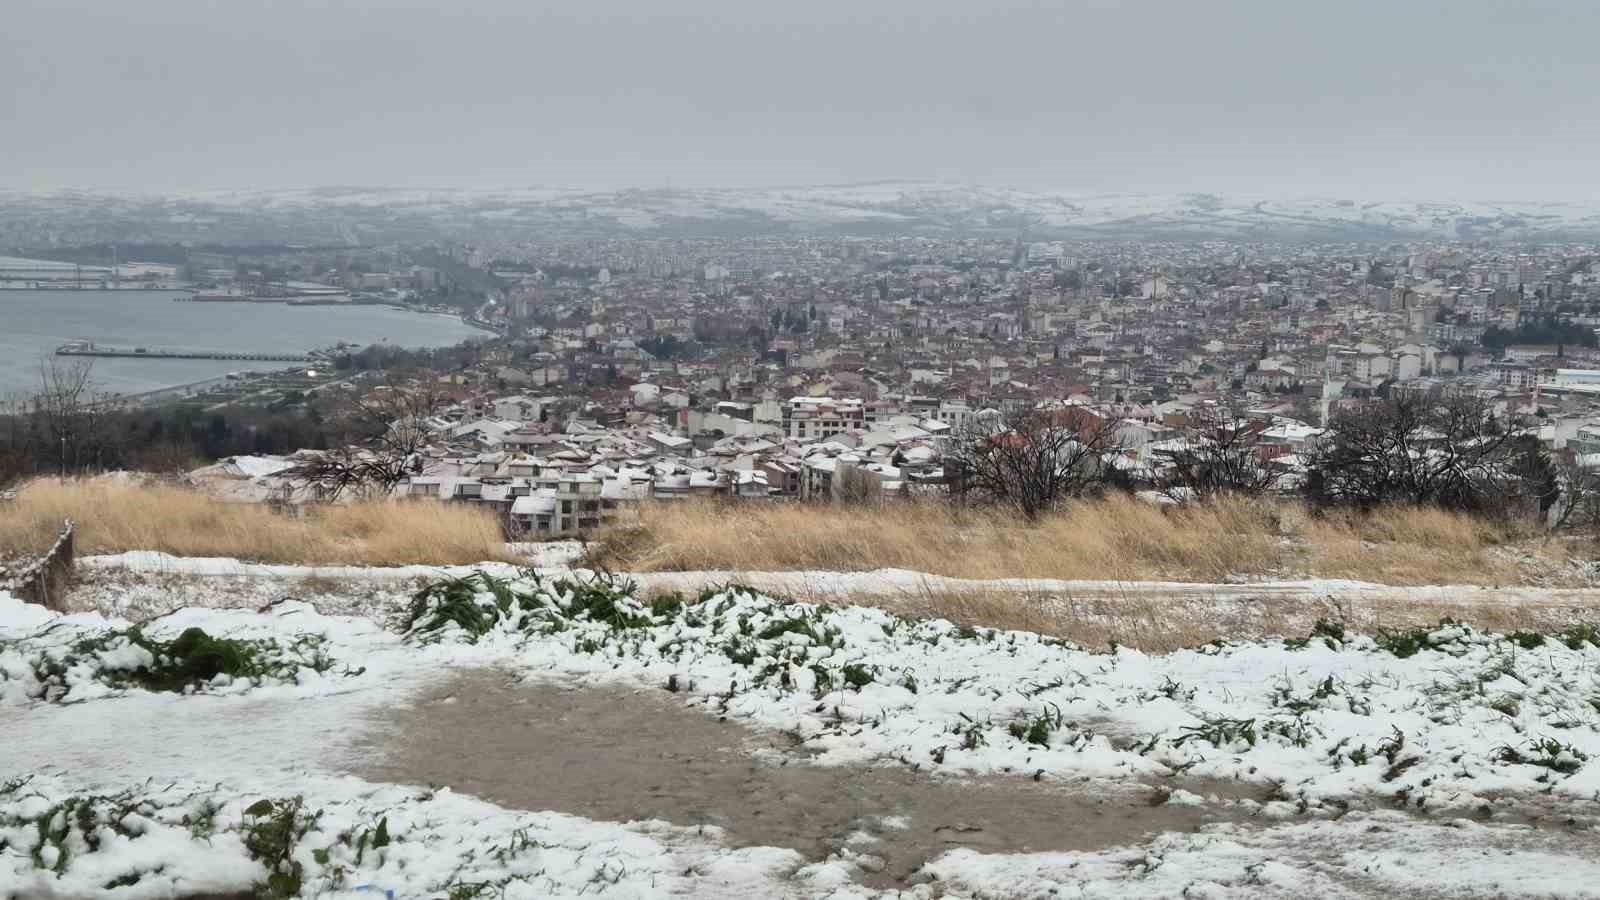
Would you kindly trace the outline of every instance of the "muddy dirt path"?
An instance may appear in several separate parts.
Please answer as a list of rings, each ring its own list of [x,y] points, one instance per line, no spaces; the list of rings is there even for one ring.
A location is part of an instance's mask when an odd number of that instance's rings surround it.
[[[536,681],[518,683],[504,672],[479,670],[457,674],[405,707],[389,710],[360,741],[365,762],[353,773],[372,781],[444,785],[511,808],[557,811],[599,820],[624,821],[662,819],[681,826],[714,825],[724,829],[729,845],[789,847],[816,861],[845,848],[877,857],[884,865],[867,883],[886,886],[902,882],[927,861],[956,846],[995,852],[1090,850],[1139,843],[1148,833],[1195,830],[1209,822],[1244,820],[1244,814],[1220,807],[1151,806],[1154,791],[1136,786],[1093,791],[1017,778],[943,779],[894,767],[823,767],[808,765],[785,736],[715,719],[663,690],[585,687]]]

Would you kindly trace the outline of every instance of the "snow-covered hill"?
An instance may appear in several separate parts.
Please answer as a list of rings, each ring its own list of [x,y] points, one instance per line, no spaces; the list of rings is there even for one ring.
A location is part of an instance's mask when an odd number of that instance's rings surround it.
[[[751,189],[668,189],[591,192],[551,188],[457,191],[368,188],[331,188],[296,191],[207,194],[194,199],[219,205],[264,209],[363,207],[447,214],[472,212],[486,219],[509,221],[573,218],[591,222],[611,221],[619,229],[644,230],[717,223],[763,224],[778,229],[881,227],[934,231],[1042,230],[1123,236],[1358,237],[1528,237],[1573,232],[1600,233],[1600,209],[1577,204],[1526,202],[1359,202],[1334,198],[1293,199],[1210,194],[1121,194],[1081,195],[919,182],[886,182],[835,186]]]
[[[280,225],[328,214],[376,238],[427,227],[451,234],[555,228],[577,233],[689,233],[693,234],[842,233],[1011,234],[1057,237],[1137,239],[1381,240],[1402,239],[1547,240],[1600,238],[1600,206],[1578,202],[1364,202],[1334,197],[1295,198],[1225,194],[1075,194],[925,182],[880,182],[848,185],[743,189],[640,189],[596,191],[548,187],[472,190],[357,187],[205,192],[176,197],[130,197],[78,192],[41,195],[0,195],[0,208],[85,212],[97,207],[109,213],[155,215],[172,224],[245,216]]]

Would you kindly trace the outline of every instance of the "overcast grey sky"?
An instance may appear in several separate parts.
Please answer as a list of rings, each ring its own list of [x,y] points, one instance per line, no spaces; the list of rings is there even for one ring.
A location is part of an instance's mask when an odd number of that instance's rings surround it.
[[[1600,131],[1600,1],[1259,0],[1147,2],[888,0],[429,0],[288,0],[7,0],[0,12],[0,185],[16,188],[101,187],[166,190],[347,184],[414,186],[742,186],[910,178],[1088,191],[1203,190],[1454,198],[1595,198]]]

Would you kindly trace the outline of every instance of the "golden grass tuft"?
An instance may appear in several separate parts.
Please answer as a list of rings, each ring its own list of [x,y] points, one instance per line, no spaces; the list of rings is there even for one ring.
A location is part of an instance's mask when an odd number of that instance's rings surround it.
[[[1400,507],[1365,514],[1339,513],[1315,519],[1301,515],[1297,524],[1296,537],[1305,548],[1309,573],[1324,577],[1379,581],[1390,584],[1461,584],[1508,585],[1526,580],[1512,549],[1520,549],[1545,569],[1559,568],[1565,560],[1564,544],[1539,541],[1531,525],[1493,521],[1431,508]]]
[[[1438,584],[1510,585],[1525,579],[1523,564],[1532,563],[1545,576],[1562,571],[1564,552],[1559,544],[1540,542],[1518,527],[1431,509],[1400,508],[1314,517],[1294,501],[1235,499],[1166,509],[1118,495],[1077,503],[1032,525],[1002,511],[964,509],[941,503],[904,503],[873,507],[707,502],[649,504],[602,532],[591,553],[594,563],[632,571],[859,571],[892,567],[961,578],[1044,578],[1082,580],[1217,582],[1237,578],[1341,578],[1397,585]]]
[[[633,572],[718,571],[733,573],[771,571],[862,571],[889,567],[969,579],[1032,578],[1113,582],[1052,592],[1001,585],[959,587],[910,579],[892,593],[837,595],[824,576],[795,599],[875,605],[910,615],[947,617],[968,624],[1039,631],[1098,647],[1113,642],[1152,651],[1195,646],[1219,637],[1238,639],[1305,632],[1322,616],[1364,630],[1432,624],[1445,615],[1494,630],[1561,627],[1590,608],[1568,597],[1508,598],[1495,591],[1422,601],[1402,590],[1346,592],[1340,601],[1314,590],[1288,589],[1269,594],[1229,588],[1162,589],[1139,581],[1214,583],[1235,579],[1345,578],[1390,585],[1451,584],[1585,586],[1565,557],[1594,545],[1539,539],[1521,527],[1422,508],[1313,516],[1295,502],[1231,500],[1182,508],[1161,508],[1117,496],[1073,505],[1032,525],[1003,512],[960,508],[936,502],[863,507],[701,502],[647,504],[599,534],[591,562]],[[260,505],[221,503],[192,490],[102,479],[61,483],[47,479],[24,485],[16,502],[0,504],[0,561],[47,548],[63,518],[77,521],[80,554],[152,549],[180,556],[222,556],[260,562],[332,565],[472,564],[488,560],[511,561],[493,516],[468,506],[434,503],[378,502],[317,509],[302,517],[279,515]],[[307,582],[306,592],[343,590],[336,582]]]
[[[1295,502],[1236,499],[1165,509],[1119,495],[1075,504],[1032,525],[1004,511],[963,508],[940,502],[911,502],[872,507],[819,506],[793,503],[707,502],[645,504],[599,534],[590,561],[617,570],[644,572],[693,571],[859,571],[893,568],[971,579],[1046,578],[1069,580],[1217,582],[1240,579],[1340,578],[1391,584],[1583,584],[1565,559],[1572,542],[1538,540],[1523,528],[1436,510],[1407,508],[1313,516]],[[222,503],[185,488],[96,479],[81,481],[40,480],[24,485],[16,501],[0,506],[0,559],[38,552],[49,544],[63,518],[76,521],[81,554],[153,549],[181,556],[223,556],[263,562],[314,564],[465,564],[510,558],[493,515],[467,506],[435,503],[375,502],[314,509],[303,517],[279,515],[260,505]]]
[[[432,503],[368,502],[312,509],[303,516],[282,515],[256,504],[222,503],[196,491],[171,486],[143,485],[99,479],[82,481],[37,480],[24,486],[15,501],[0,506],[0,558],[23,556],[47,549],[65,518],[77,523],[77,552],[83,555],[145,549],[192,557],[229,557],[268,563],[376,565],[469,564],[490,560],[515,561],[507,552],[494,515],[465,506]]]

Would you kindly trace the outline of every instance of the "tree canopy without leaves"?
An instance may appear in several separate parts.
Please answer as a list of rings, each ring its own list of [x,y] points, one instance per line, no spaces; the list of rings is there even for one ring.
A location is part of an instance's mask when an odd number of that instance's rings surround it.
[[[332,417],[342,444],[301,464],[293,472],[321,499],[333,501],[349,491],[370,495],[386,495],[407,478],[421,471],[421,452],[432,438],[425,422],[446,400],[435,382],[423,380],[411,380],[393,375],[386,383],[369,392],[344,398],[337,406]]]
[[[35,391],[0,407],[0,484],[31,471],[73,474],[88,471],[99,471],[119,461],[119,441],[113,425],[115,407],[93,378],[92,360],[65,360],[51,355],[40,361]]]
[[[1489,402],[1466,392],[1433,397],[1420,392],[1402,391],[1387,399],[1333,416],[1324,437],[1309,454],[1306,493],[1315,503],[1369,507],[1390,503],[1437,506],[1464,511],[1501,514],[1517,499],[1528,495],[1518,458],[1522,433],[1520,423],[1498,421]]]
[[[954,436],[946,460],[956,492],[1013,506],[1027,518],[1034,519],[1066,499],[1101,488],[1108,476],[1106,456],[1119,450],[1113,420],[1101,420],[1086,412],[1070,409],[1034,410],[1002,418],[975,417]]]
[[[1154,480],[1156,488],[1177,501],[1208,498],[1227,493],[1257,495],[1276,489],[1284,474],[1264,464],[1262,435],[1268,426],[1266,422],[1247,418],[1241,411],[1220,405],[1194,407],[1189,411],[1179,439],[1152,452],[1158,464]]]
[[[1574,528],[1600,533],[1600,470],[1584,466],[1577,459],[1569,462],[1553,463],[1551,468],[1556,486],[1556,494],[1548,514],[1547,524],[1553,529]]]

